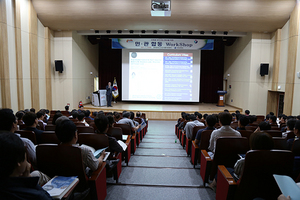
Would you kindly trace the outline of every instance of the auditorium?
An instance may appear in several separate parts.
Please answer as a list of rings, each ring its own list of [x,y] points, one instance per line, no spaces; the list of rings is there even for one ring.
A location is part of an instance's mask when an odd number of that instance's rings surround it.
[[[17,112],[31,109],[40,121],[36,125],[39,130],[53,134],[52,142],[59,146],[60,142],[56,136],[55,124],[47,125],[58,111],[76,124],[76,135],[80,145],[84,141],[97,150],[104,143],[98,136],[92,141],[78,135],[102,133],[94,120],[100,115],[112,116],[115,122],[108,135],[113,134],[112,128],[123,131],[114,138],[123,142],[127,149],[120,153],[111,152],[112,159],[99,165],[97,178],[88,191],[77,190],[83,185],[81,179],[68,195],[75,199],[251,199],[276,199],[283,191],[279,189],[273,177],[265,182],[271,185],[264,194],[258,192],[254,195],[247,187],[260,191],[257,187],[250,187],[244,179],[235,180],[227,169],[234,166],[235,162],[225,162],[242,154],[251,161],[251,156],[267,156],[271,160],[263,167],[270,168],[277,165],[279,175],[288,175],[299,183],[300,177],[289,169],[298,153],[296,149],[299,124],[295,122],[300,115],[300,7],[298,0],[168,0],[30,0],[0,0],[0,120],[2,109],[11,109],[18,120]],[[224,140],[213,144],[211,135],[215,127],[219,130],[226,126],[242,137],[229,141]],[[36,132],[33,138],[21,130],[27,124],[23,121],[14,132],[23,138],[27,138],[37,147],[46,143]],[[272,147],[254,147],[251,143],[257,132],[256,136],[272,139]],[[101,104],[110,81],[112,86],[112,106]],[[245,163],[244,173],[251,177],[256,172],[262,174],[254,164],[248,172],[250,164]],[[117,122],[127,118],[134,122],[129,131]],[[218,116],[214,125],[210,126],[204,116]],[[284,167],[272,160],[273,155],[288,164]],[[34,169],[44,169],[35,159],[31,164]],[[88,113],[83,121],[78,119],[80,113]],[[117,171],[109,170],[117,160]],[[92,131],[83,128],[81,123],[86,123]],[[202,134],[204,129],[209,132],[208,139]],[[68,109],[76,111],[76,118]],[[264,121],[271,130],[264,129]],[[218,144],[223,151],[214,149]],[[242,120],[245,116],[247,122],[244,126]],[[44,170],[53,177],[52,171]],[[100,105],[95,105],[95,97]],[[0,131],[4,130],[0,121]],[[260,151],[269,151],[265,154]]]

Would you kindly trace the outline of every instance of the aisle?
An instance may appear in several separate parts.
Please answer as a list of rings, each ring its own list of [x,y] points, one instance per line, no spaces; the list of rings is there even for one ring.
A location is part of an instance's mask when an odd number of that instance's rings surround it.
[[[190,162],[190,158],[186,156],[186,152],[179,143],[175,143],[176,136],[174,132],[175,121],[149,121],[148,131],[145,137],[130,160],[129,165],[122,168],[122,172],[118,184],[112,183],[108,183],[107,188],[107,200],[119,199],[141,200],[156,199],[154,200],[161,199],[171,200],[178,199],[193,199],[210,200],[215,199],[215,194],[212,190],[202,187],[202,181],[199,168],[195,170]]]

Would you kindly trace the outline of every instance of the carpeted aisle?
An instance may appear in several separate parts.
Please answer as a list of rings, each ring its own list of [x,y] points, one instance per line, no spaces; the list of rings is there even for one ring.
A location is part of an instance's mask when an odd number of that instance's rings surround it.
[[[147,134],[140,144],[135,153],[131,158],[127,167],[123,166],[122,171],[118,184],[108,181],[107,188],[107,200],[122,199],[138,200],[159,199],[173,200],[176,199],[192,199],[211,200],[215,199],[215,193],[210,189],[203,187],[199,168],[194,169],[192,164],[190,162],[190,157],[187,157],[185,151],[179,143],[175,143],[176,136],[174,132],[175,121],[149,121],[149,125]]]

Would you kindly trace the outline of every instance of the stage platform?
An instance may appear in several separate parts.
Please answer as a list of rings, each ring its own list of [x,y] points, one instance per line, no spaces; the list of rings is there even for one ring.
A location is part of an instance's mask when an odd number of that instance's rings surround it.
[[[113,107],[96,107],[91,104],[84,105],[84,109],[87,109],[91,111],[95,111],[114,112],[132,111],[135,113],[139,111],[146,114],[146,117],[150,120],[176,120],[181,117],[181,112],[192,113],[196,111],[200,112],[202,114],[216,114],[221,112],[225,109],[229,110],[230,114],[238,110],[242,113],[242,109],[235,107],[227,105],[223,107],[219,107],[215,104],[203,103],[196,103],[190,104],[186,103],[178,104],[159,104],[145,103],[121,102],[113,103],[112,104]]]

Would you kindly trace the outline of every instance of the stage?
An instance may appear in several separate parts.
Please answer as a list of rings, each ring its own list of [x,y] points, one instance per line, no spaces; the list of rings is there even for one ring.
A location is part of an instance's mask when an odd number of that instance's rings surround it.
[[[116,103],[112,103],[112,107],[96,107],[91,104],[84,105],[84,110],[90,110],[91,112],[95,111],[114,112],[123,112],[124,110],[128,111],[132,111],[135,113],[139,111],[146,114],[146,117],[150,120],[176,120],[181,117],[181,112],[192,113],[196,111],[200,112],[202,114],[216,114],[221,112],[225,109],[229,110],[230,114],[238,110],[242,113],[242,109],[235,107],[227,105],[223,107],[219,107],[215,104],[205,103],[197,103],[187,104],[189,103],[175,104],[172,103],[168,104],[144,103],[126,102],[118,102]]]

